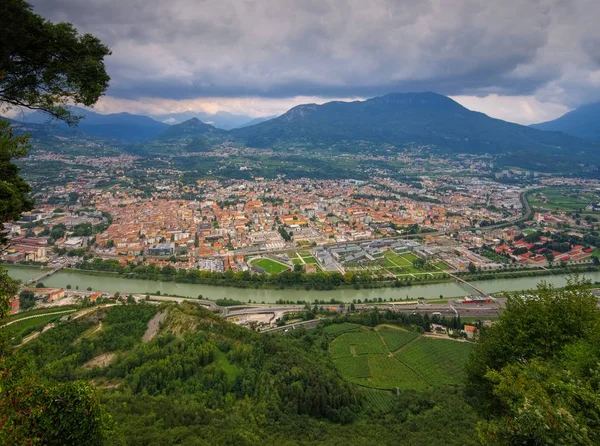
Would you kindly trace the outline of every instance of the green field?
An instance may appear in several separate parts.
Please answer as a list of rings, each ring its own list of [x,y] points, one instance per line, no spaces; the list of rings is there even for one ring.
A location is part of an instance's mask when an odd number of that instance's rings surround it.
[[[333,348],[332,353],[334,358],[338,357],[342,357],[369,354],[385,354],[387,349],[378,334],[372,331],[361,330],[347,333],[344,334],[335,339],[330,345],[330,349]]]
[[[75,305],[68,305],[64,306],[55,307],[47,308],[39,308],[32,310],[21,312],[7,316],[2,320],[2,324],[27,317],[40,314],[52,313],[57,312],[63,312],[77,308]]]
[[[28,334],[34,331],[40,330],[47,324],[56,321],[61,318],[64,314],[49,314],[49,315],[37,317],[20,321],[0,329],[0,333],[6,333],[10,337]]]
[[[371,374],[371,378],[366,384],[371,384],[371,387],[390,390],[401,389],[406,389],[421,390],[428,387],[428,383],[404,363],[400,361],[396,358],[385,355],[369,355],[369,369]]]
[[[397,328],[393,328],[384,326],[378,330],[379,335],[383,338],[384,342],[389,350],[389,351],[393,352],[397,350],[409,342],[418,337],[418,333]]]
[[[464,378],[464,367],[469,355],[472,344],[450,340],[436,339],[424,337],[420,337],[405,348],[395,354],[397,359],[408,366],[417,373],[431,386],[460,384]]]
[[[340,335],[329,343],[329,350],[334,362],[344,377],[363,387],[380,390],[419,389],[460,384],[464,378],[464,368],[472,344],[450,340],[429,338],[410,331],[390,326],[377,326],[375,331],[353,324],[346,323],[326,327],[326,333]],[[371,403],[374,407],[378,404],[372,401]]]
[[[369,410],[385,413],[391,410],[395,400],[395,397],[392,392],[379,390],[375,389],[365,388],[361,388],[361,392],[364,397],[366,408]]]
[[[384,252],[384,257],[383,261],[386,268],[401,268],[400,274],[424,273],[424,271],[414,267],[413,263],[417,258],[414,254],[406,253],[399,255],[391,251]]]
[[[251,261],[251,265],[260,267],[270,274],[276,274],[280,273],[289,269],[289,266],[283,264],[270,259],[264,258],[259,259]]]
[[[591,192],[584,192],[575,188],[545,188],[531,194],[529,200],[532,207],[537,208],[542,208],[552,210],[577,211],[583,211],[587,205],[591,202],[597,203],[600,199],[597,193]],[[542,196],[548,200],[543,202]],[[587,212],[591,214],[594,212]]]
[[[361,325],[346,322],[339,324],[333,324],[329,325],[324,329],[325,333],[335,335],[351,331],[361,330]]]

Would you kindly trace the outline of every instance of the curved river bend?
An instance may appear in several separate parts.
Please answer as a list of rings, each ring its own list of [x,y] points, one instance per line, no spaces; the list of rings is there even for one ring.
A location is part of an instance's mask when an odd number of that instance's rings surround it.
[[[293,301],[304,300],[309,301],[334,299],[350,303],[355,299],[392,298],[393,300],[404,299],[451,297],[465,296],[474,293],[471,289],[455,282],[418,285],[402,288],[356,289],[341,289],[325,291],[286,289],[282,290],[272,289],[246,289],[205,285],[154,281],[94,275],[64,270],[42,280],[47,287],[63,288],[70,284],[74,290],[77,285],[81,291],[90,287],[95,291],[145,294],[160,291],[161,294],[197,297],[201,294],[204,298],[211,299],[228,298],[246,302],[250,301],[272,303],[280,299]],[[565,286],[568,275],[553,275],[545,277],[531,277],[478,281],[476,286],[489,293],[505,291],[517,291],[535,288],[542,279],[558,287]],[[21,280],[28,280],[40,274],[40,268],[7,265],[3,265],[8,271],[11,277]],[[589,272],[582,276],[593,281],[600,281],[600,272]]]

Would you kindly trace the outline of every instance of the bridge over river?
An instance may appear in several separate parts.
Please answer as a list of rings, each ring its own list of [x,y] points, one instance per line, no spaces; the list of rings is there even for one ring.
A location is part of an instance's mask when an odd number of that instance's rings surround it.
[[[24,281],[24,286],[30,285],[38,282],[47,277],[48,277],[57,272],[63,268],[63,266],[59,266],[55,268],[50,270],[45,271],[41,274],[25,282]]]

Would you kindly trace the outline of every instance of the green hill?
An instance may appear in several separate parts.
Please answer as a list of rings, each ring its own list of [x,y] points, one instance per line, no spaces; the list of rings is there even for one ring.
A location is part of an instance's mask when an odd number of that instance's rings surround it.
[[[517,151],[541,151],[545,152],[592,149],[598,149],[597,144],[555,132],[544,132],[528,127],[491,118],[484,114],[471,111],[445,96],[429,92],[421,93],[395,93],[362,101],[348,102],[331,102],[321,105],[312,104],[300,105],[277,118],[251,126],[232,130],[231,134],[254,147],[269,147],[293,143],[311,146],[334,145],[351,147],[360,141],[397,146],[434,146],[459,152],[484,153],[503,153]]]
[[[86,380],[97,387],[102,408],[112,416],[113,424],[107,435],[107,444],[157,445],[172,444],[250,445],[347,444],[375,445],[395,443],[399,437],[407,445],[447,444],[474,445],[475,415],[459,395],[450,389],[442,393],[431,391],[423,387],[392,393],[365,392],[344,378],[324,347],[328,334],[322,329],[269,335],[253,332],[227,322],[199,306],[186,303],[157,306],[142,304],[101,308],[77,320],[62,322],[19,348],[11,359],[26,373],[35,374],[48,385]],[[365,339],[360,344],[368,349],[376,339]],[[452,426],[452,439],[445,438],[447,426]]]

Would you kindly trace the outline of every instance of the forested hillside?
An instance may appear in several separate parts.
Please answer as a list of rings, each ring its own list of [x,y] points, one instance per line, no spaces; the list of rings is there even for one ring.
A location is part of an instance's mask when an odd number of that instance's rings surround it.
[[[175,444],[334,444],[392,444],[399,435],[407,440],[405,444],[438,444],[450,428],[455,438],[448,444],[474,444],[474,413],[455,390],[439,393],[432,391],[399,391],[388,411],[380,412],[368,404],[362,391],[342,377],[328,354],[328,337],[322,329],[309,332],[297,330],[289,336],[259,334],[226,322],[195,304],[155,306],[136,304],[104,308],[76,321],[62,323],[20,348],[11,361],[21,366],[23,374],[39,374],[46,386],[85,380],[95,385],[104,411],[103,424],[106,444]],[[160,331],[151,340],[145,335],[149,322],[159,314],[162,321]]]

